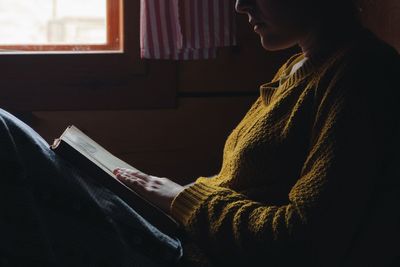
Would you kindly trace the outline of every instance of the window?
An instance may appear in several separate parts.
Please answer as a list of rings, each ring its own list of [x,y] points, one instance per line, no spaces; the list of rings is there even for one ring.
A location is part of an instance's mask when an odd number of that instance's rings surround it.
[[[120,51],[107,50],[106,46],[115,48],[113,41],[105,45],[99,44],[85,44],[91,48],[102,46],[100,50],[72,53],[59,48],[71,48],[71,44],[52,45],[54,44],[38,45],[31,42],[8,47],[24,53],[0,53],[0,108],[19,111],[56,110],[94,110],[117,109],[154,108],[172,107],[175,105],[177,84],[176,63],[163,61],[140,60],[140,1],[134,0],[107,0],[107,36],[119,36],[116,31],[120,30]],[[14,3],[21,2],[45,3],[45,0],[8,0]],[[80,7],[85,2],[101,2],[106,0],[85,0],[79,2]],[[65,0],[71,7],[77,0]],[[50,52],[39,52],[45,49],[49,50],[52,46],[57,48]],[[93,35],[100,36],[97,31],[93,29]],[[60,3],[64,0],[56,0]]]
[[[73,53],[92,52],[120,52],[122,49],[121,32],[121,16],[122,12],[121,1],[117,0],[38,0],[34,1],[18,0],[0,0],[0,51],[4,53],[36,52],[69,52]]]

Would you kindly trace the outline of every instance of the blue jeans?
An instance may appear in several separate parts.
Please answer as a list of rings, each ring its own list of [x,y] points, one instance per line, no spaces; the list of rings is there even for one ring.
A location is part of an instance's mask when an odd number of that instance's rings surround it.
[[[113,193],[92,181],[87,177],[83,178],[74,168],[50,150],[47,143],[31,128],[7,112],[0,109],[0,266],[144,266],[171,266],[178,262],[182,255],[181,241],[176,237],[167,236],[151,225]]]

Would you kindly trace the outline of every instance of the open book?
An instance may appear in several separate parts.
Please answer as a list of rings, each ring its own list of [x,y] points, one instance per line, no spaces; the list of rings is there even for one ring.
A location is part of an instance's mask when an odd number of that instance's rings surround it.
[[[117,168],[126,168],[136,170],[136,169],[113,155],[86,135],[75,126],[69,126],[63,133],[60,138],[56,139],[51,147],[55,152],[66,160],[85,176],[86,175],[97,181],[117,195],[122,199],[144,218],[160,230],[167,234],[173,235],[177,229],[177,223],[167,214],[118,180],[112,172]]]

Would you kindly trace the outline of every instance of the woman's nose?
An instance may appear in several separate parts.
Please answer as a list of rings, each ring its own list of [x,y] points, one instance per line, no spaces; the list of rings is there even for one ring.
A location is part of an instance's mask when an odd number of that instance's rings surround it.
[[[248,13],[248,12],[252,7],[254,5],[252,0],[236,0],[235,8],[238,13]]]

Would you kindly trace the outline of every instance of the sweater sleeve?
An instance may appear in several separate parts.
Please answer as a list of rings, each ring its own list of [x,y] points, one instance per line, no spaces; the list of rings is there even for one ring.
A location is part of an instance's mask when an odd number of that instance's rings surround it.
[[[310,147],[297,181],[288,194],[287,204],[279,206],[256,202],[239,193],[226,188],[215,186],[203,179],[181,192],[174,200],[171,207],[172,214],[183,226],[190,237],[206,251],[213,261],[223,264],[245,264],[261,262],[276,264],[298,263],[304,260],[308,262],[329,258],[333,261],[342,259],[347,250],[356,231],[362,221],[372,189],[373,180],[379,168],[382,144],[385,138],[383,129],[376,131],[380,126],[376,124],[379,119],[378,109],[385,110],[382,106],[371,107],[369,96],[357,90],[349,89],[346,83],[335,83],[316,98],[316,115],[311,134]]]

